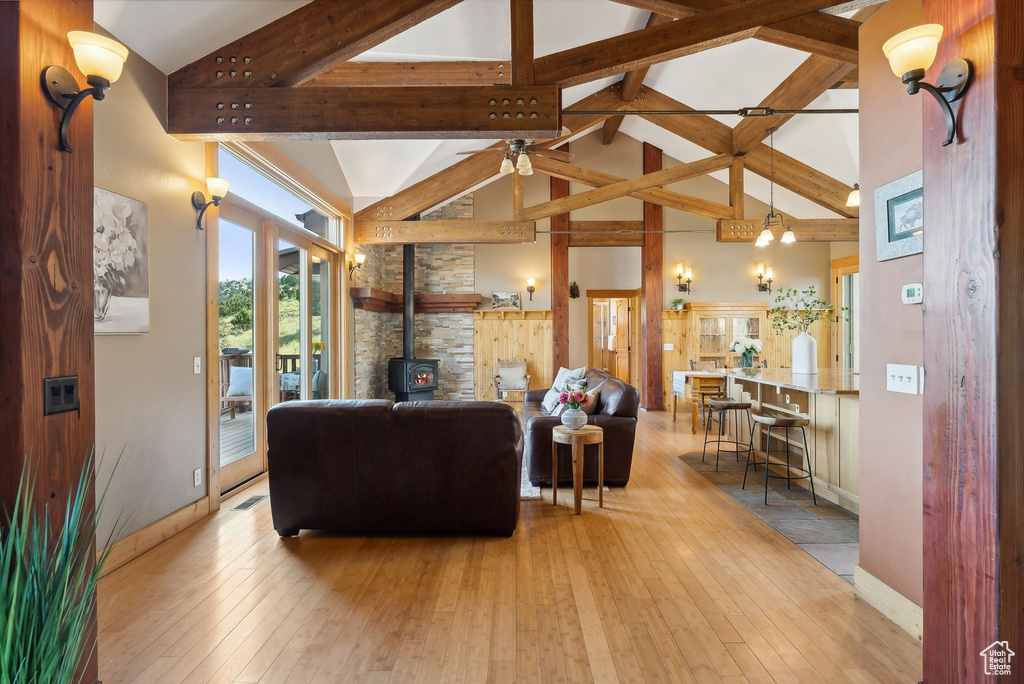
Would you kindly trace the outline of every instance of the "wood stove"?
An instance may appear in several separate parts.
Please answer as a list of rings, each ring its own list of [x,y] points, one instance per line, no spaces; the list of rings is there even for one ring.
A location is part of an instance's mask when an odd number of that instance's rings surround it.
[[[438,389],[438,377],[439,361],[435,359],[415,359],[414,338],[414,287],[415,265],[415,244],[405,244],[403,254],[403,357],[390,359],[388,365],[388,385],[398,402],[432,400],[434,392]]]

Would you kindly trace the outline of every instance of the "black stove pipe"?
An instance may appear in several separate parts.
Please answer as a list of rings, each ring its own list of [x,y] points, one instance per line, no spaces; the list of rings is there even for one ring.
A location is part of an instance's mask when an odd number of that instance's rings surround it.
[[[410,360],[415,359],[414,317],[415,303],[415,244],[405,244],[403,251],[403,359]],[[417,214],[409,219],[418,221],[421,217]]]

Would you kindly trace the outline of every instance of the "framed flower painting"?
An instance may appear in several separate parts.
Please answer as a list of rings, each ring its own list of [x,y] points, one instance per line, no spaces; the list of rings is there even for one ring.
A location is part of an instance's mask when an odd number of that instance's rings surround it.
[[[96,186],[94,193],[94,334],[141,334],[150,332],[149,284],[148,208],[147,204]]]

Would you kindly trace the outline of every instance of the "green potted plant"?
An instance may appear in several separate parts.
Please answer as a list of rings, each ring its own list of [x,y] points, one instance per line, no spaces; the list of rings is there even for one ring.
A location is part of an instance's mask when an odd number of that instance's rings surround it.
[[[675,298],[671,304],[672,310],[682,310],[684,305],[684,300],[681,298]]]
[[[91,499],[93,458],[86,459],[76,485],[70,493],[59,526],[50,519],[49,504],[40,512],[34,502],[35,480],[27,466],[23,468],[17,497],[12,508],[6,512],[0,540],[0,684],[27,683],[65,684],[77,681],[79,664],[96,648],[95,620],[97,583],[111,548],[110,542],[121,525],[117,523],[98,559],[95,547],[99,516],[105,493],[94,509],[89,505]]]
[[[810,286],[801,291],[791,288],[783,288],[775,300],[776,306],[770,309],[769,315],[773,329],[780,334],[790,331],[799,331],[799,335],[792,341],[792,372],[798,374],[817,375],[817,341],[807,333],[809,327],[823,318],[835,323],[841,316],[835,315],[835,307],[819,297],[814,286]]]

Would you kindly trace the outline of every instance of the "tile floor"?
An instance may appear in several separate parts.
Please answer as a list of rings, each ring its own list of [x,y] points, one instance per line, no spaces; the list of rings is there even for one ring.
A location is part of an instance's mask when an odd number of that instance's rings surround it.
[[[853,583],[853,569],[859,558],[859,520],[857,515],[819,497],[816,507],[809,491],[796,484],[787,492],[785,481],[772,479],[769,483],[768,506],[764,502],[764,470],[760,467],[756,473],[751,469],[748,476],[746,491],[741,488],[743,478],[745,454],[741,455],[739,462],[723,449],[719,463],[719,471],[715,471],[714,447],[709,445],[708,456],[702,464],[700,451],[683,454],[679,458],[738,502],[796,544],[814,558],[848,582]]]

